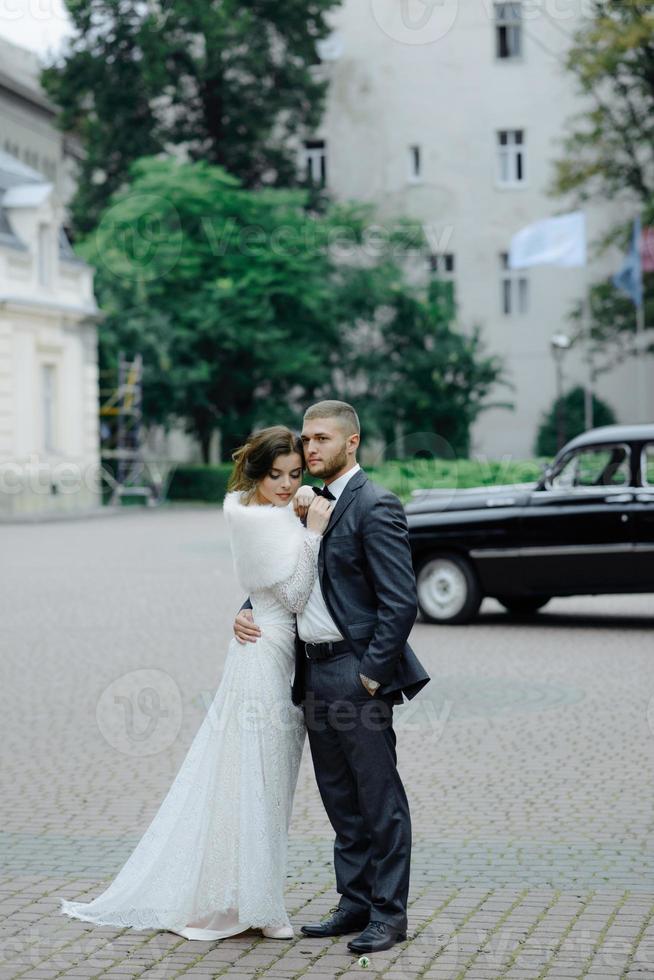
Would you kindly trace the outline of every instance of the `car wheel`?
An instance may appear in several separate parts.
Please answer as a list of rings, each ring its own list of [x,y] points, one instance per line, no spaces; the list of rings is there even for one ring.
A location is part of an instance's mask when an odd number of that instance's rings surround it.
[[[466,623],[473,619],[479,609],[483,597],[473,568],[465,558],[451,554],[443,554],[430,557],[419,569],[417,575],[417,587],[418,603],[421,614],[427,622],[452,625]]]
[[[498,601],[503,605],[508,612],[517,615],[530,615],[535,613],[546,605],[550,600],[551,596],[527,596],[525,597],[498,597]]]

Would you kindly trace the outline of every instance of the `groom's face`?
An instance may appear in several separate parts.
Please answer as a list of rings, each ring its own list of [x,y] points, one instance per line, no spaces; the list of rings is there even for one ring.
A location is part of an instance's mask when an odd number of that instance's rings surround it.
[[[321,418],[303,422],[302,439],[307,467],[311,475],[326,480],[349,468],[355,461],[358,435],[346,435],[339,421],[333,418]]]

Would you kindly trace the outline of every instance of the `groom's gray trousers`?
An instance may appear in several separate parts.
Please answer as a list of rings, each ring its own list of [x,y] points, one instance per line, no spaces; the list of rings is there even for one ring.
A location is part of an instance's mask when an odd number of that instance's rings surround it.
[[[304,709],[316,778],[323,803],[335,833],[334,862],[341,908],[370,915],[370,919],[385,922],[402,931],[406,931],[411,847],[411,823],[406,794],[396,766],[396,738],[393,729],[393,695],[369,695],[359,678],[359,660],[355,652],[336,653],[325,660],[306,660],[306,694]]]

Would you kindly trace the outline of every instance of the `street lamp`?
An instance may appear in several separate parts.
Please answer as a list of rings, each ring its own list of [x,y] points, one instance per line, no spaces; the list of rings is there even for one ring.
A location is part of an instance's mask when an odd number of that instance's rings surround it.
[[[551,338],[551,348],[556,367],[557,413],[557,452],[563,447],[565,440],[565,427],[563,393],[563,362],[566,351],[571,347],[571,340],[565,333],[556,333]]]

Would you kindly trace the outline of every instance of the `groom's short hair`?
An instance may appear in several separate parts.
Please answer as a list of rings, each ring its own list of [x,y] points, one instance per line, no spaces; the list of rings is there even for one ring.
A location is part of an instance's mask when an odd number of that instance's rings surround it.
[[[347,436],[354,434],[360,435],[360,424],[358,416],[355,410],[350,404],[337,400],[324,400],[309,407],[304,414],[304,420],[308,421],[323,418],[336,418]]]

